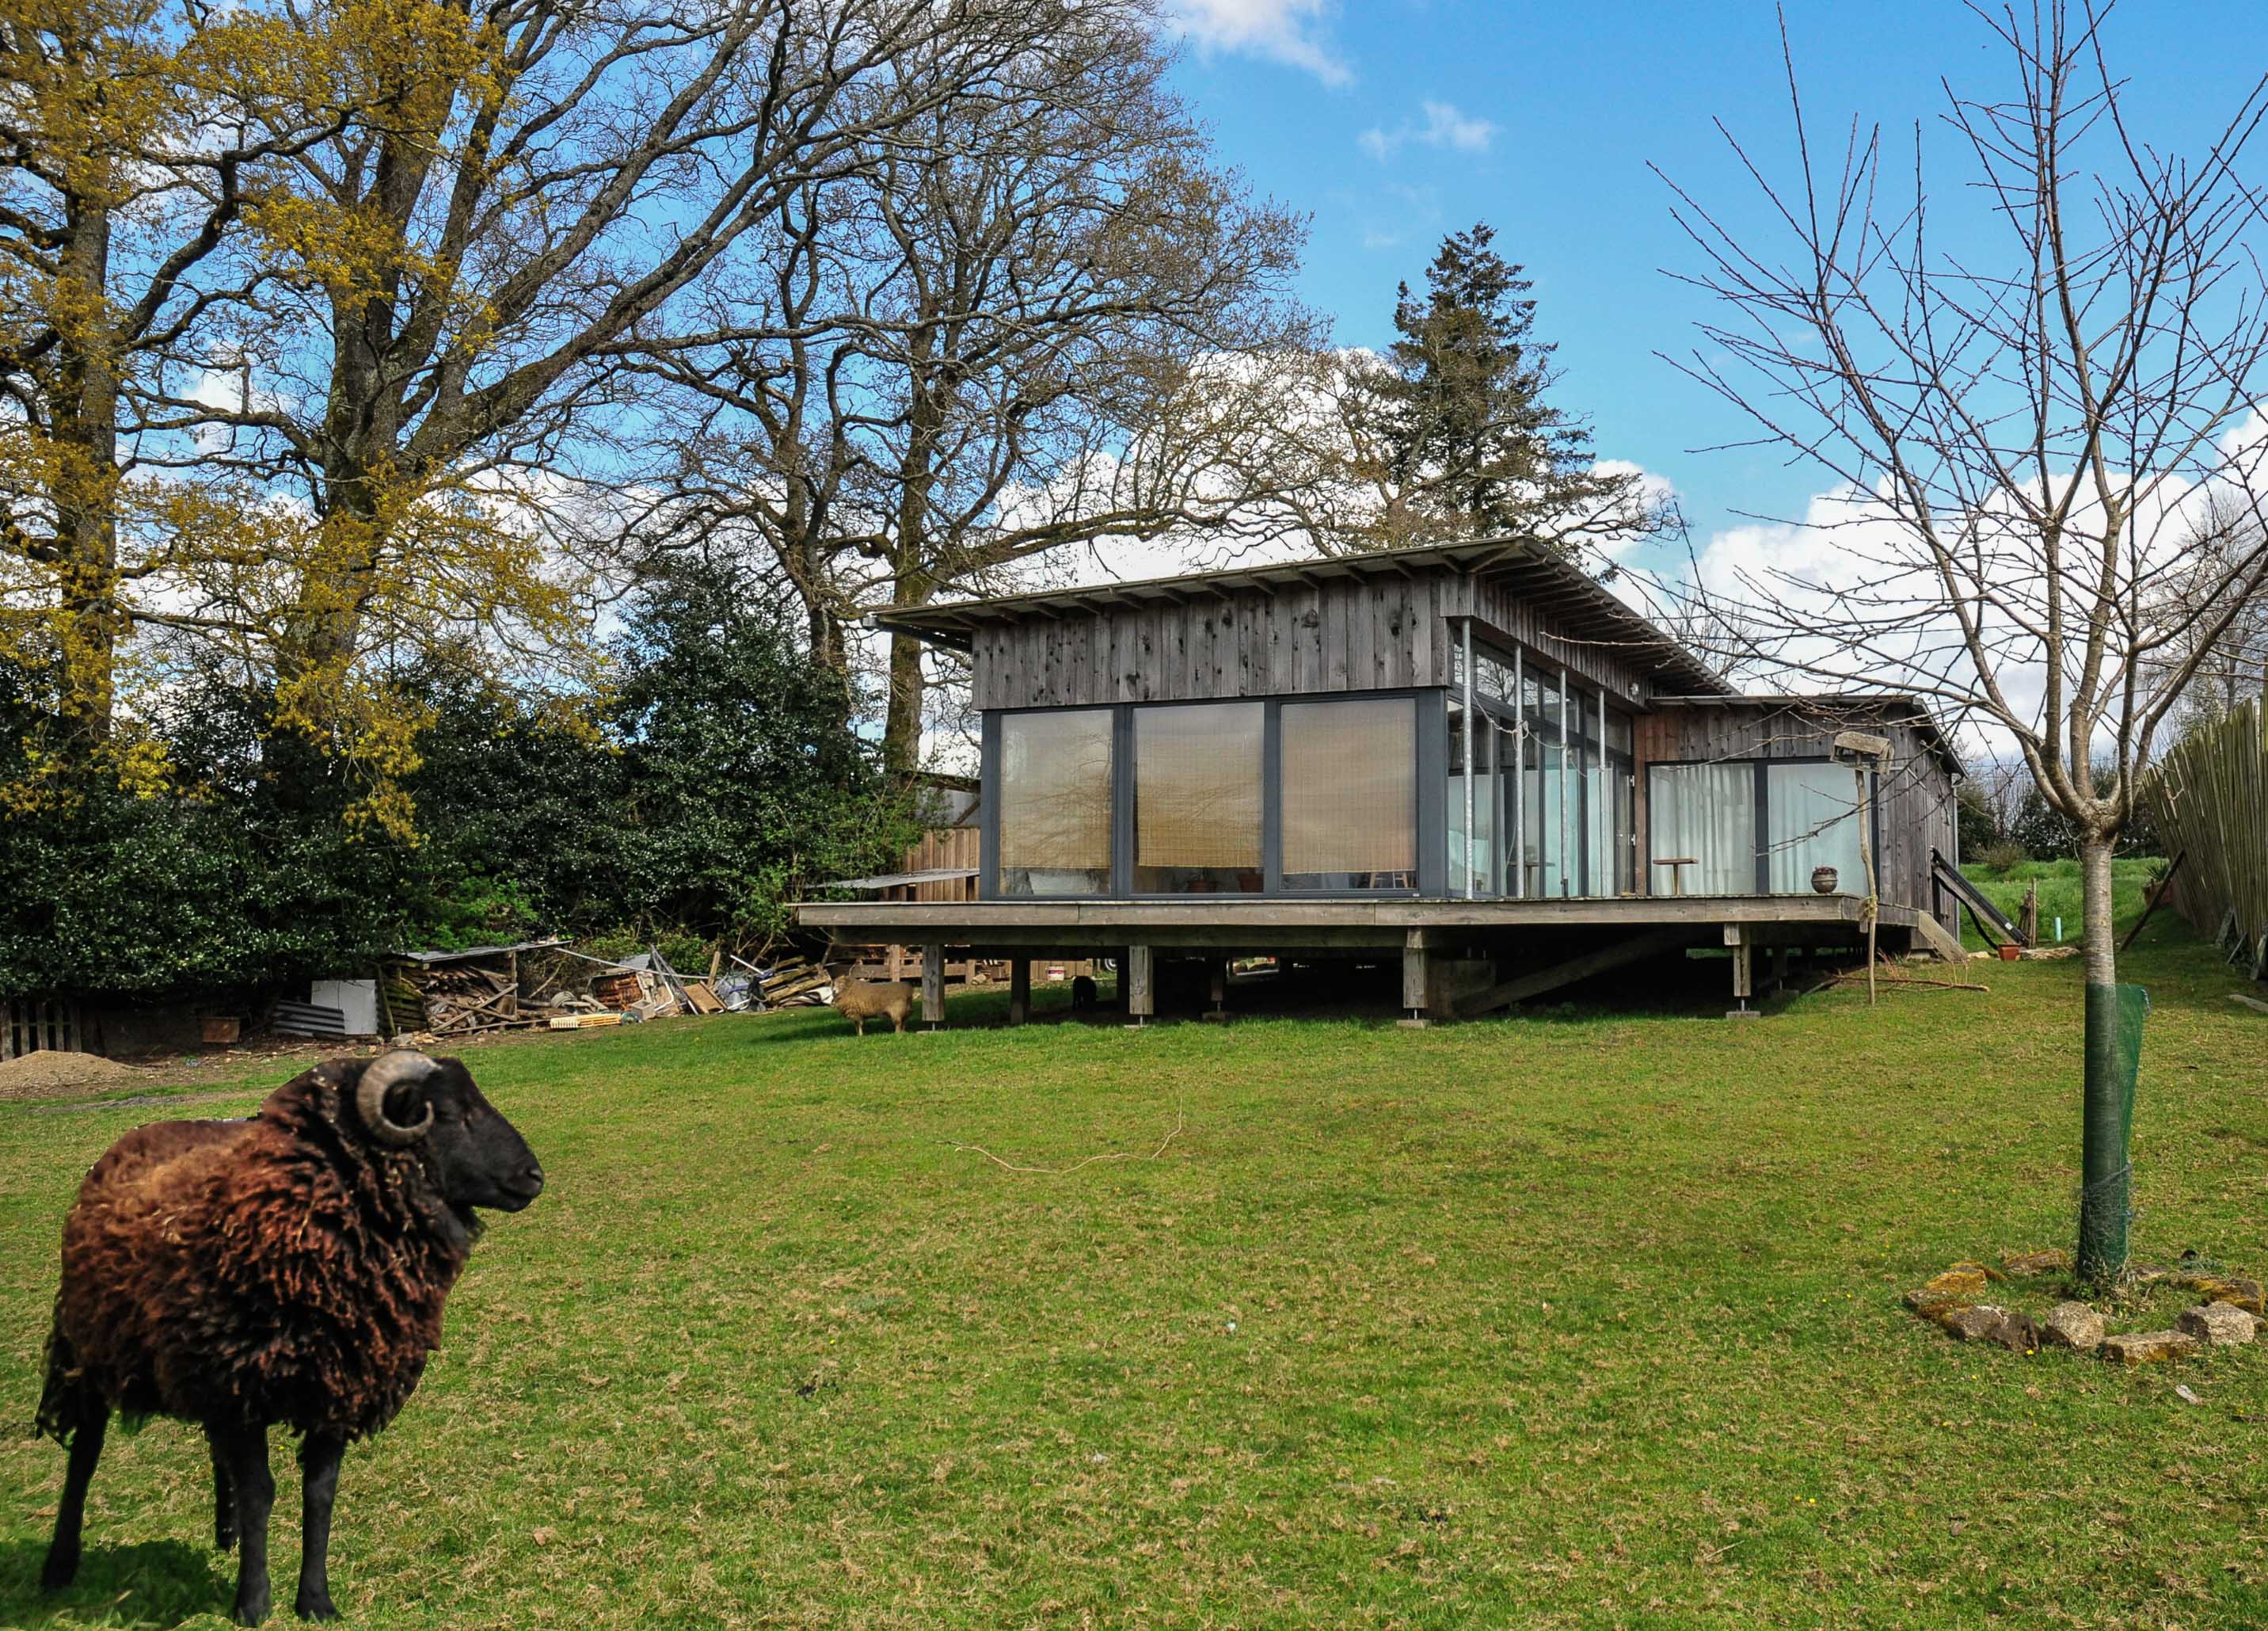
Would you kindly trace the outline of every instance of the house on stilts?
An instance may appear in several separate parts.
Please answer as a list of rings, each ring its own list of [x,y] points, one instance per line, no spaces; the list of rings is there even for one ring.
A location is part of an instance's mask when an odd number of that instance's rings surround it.
[[[1961,956],[1954,884],[1957,756],[1926,706],[1904,693],[1748,696],[1577,567],[1527,541],[1495,539],[880,611],[870,623],[966,653],[983,732],[974,899],[808,902],[799,921],[843,941],[921,945],[925,974],[955,956],[1012,959],[1012,1021],[1027,1015],[1030,958],[1118,956],[1129,1014],[1153,1013],[1160,960],[1209,963],[1217,998],[1229,958],[1401,962],[1403,1005],[1414,1020],[1484,1013],[1611,970],[1705,947],[1719,953],[1736,1013],[1796,956],[1849,957],[1874,933],[1883,951]],[[924,979],[925,1016],[942,1020],[941,980]]]

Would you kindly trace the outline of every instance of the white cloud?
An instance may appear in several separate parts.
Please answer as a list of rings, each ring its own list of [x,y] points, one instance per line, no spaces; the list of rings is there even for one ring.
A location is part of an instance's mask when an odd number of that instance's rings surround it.
[[[1421,102],[1422,122],[1405,122],[1391,131],[1374,126],[1361,132],[1358,139],[1363,150],[1381,163],[1388,159],[1403,146],[1413,142],[1436,149],[1477,153],[1489,150],[1498,127],[1486,119],[1466,114],[1451,103],[1428,99]]]
[[[1333,0],[1174,0],[1168,12],[1174,25],[1204,51],[1227,51],[1257,55],[1304,70],[1330,86],[1350,85],[1353,73],[1327,41],[1321,24],[1336,9]]]

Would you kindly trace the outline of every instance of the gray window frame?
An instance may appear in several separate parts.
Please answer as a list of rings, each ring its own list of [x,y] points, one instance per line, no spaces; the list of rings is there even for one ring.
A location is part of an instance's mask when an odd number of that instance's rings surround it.
[[[1113,711],[1112,872],[1109,889],[1103,893],[1046,897],[1046,901],[1201,901],[1214,903],[1326,899],[1382,900],[1444,897],[1447,886],[1447,688],[1406,687],[1361,690],[1309,692],[985,710],[980,733],[982,808],[977,899],[1023,903],[1035,898],[999,893],[999,773],[1002,721],[1010,715],[1089,711],[1108,707]],[[1400,699],[1413,700],[1418,867],[1414,887],[1386,889],[1295,889],[1285,887],[1282,865],[1281,711],[1283,705]],[[1230,892],[1202,895],[1134,891],[1134,720],[1136,710],[1238,704],[1263,705],[1262,887],[1260,893]]]
[[[1770,897],[1770,767],[1778,764],[1817,764],[1836,763],[1830,755],[1785,755],[1770,756],[1733,756],[1713,758],[1649,759],[1644,767],[1647,772],[1645,788],[1646,848],[1649,853],[1643,858],[1648,875],[1644,893],[1650,896],[1664,893],[1653,888],[1652,848],[1656,827],[1652,772],[1656,769],[1684,766],[1749,764],[1753,768],[1754,793],[1753,842],[1755,852],[1754,887],[1749,894]],[[1880,772],[1869,771],[1868,779],[1869,839],[1875,877],[1879,880],[1883,873],[1881,791]]]

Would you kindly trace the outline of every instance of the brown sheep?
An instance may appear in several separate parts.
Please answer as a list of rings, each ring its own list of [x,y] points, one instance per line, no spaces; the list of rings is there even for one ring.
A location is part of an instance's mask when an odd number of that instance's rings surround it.
[[[399,1049],[369,1061],[328,1061],[276,1089],[248,1120],[158,1123],[127,1133],[92,1168],[64,1225],[61,1277],[37,1425],[69,1449],[68,1473],[42,1584],[57,1590],[76,1577],[85,1497],[112,1413],[171,1416],[202,1426],[213,1457],[217,1546],[242,1546],[234,1615],[254,1625],[268,1614],[269,1427],[279,1424],[302,1435],[304,1538],[296,1610],[305,1619],[336,1618],[328,1589],[327,1554],[332,1503],[344,1445],[383,1428],[408,1401],[441,1333],[443,1307],[479,1229],[475,1207],[519,1211],[541,1192],[543,1174],[519,1133],[488,1103],[460,1062]]]
[[[866,1019],[890,1018],[896,1032],[902,1033],[919,995],[917,987],[909,981],[877,982],[837,976],[834,983],[836,1011],[852,1020],[862,1037]]]

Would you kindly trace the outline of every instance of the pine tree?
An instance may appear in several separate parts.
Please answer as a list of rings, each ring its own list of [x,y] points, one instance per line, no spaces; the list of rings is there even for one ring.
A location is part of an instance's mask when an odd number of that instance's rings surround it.
[[[1550,364],[1554,347],[1535,338],[1531,281],[1492,247],[1493,228],[1478,224],[1446,239],[1429,269],[1423,294],[1400,285],[1395,319],[1398,336],[1366,383],[1367,411],[1387,499],[1375,542],[1391,544],[1517,533],[1564,542],[1575,531],[1621,532],[1658,525],[1636,473],[1596,471],[1588,425],[1544,401],[1557,375]]]

